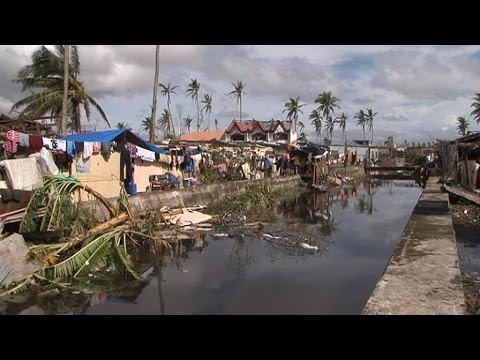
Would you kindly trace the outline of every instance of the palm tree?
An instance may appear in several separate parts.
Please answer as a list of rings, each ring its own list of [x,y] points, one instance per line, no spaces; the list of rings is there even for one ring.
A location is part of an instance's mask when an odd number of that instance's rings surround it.
[[[200,83],[196,80],[198,79],[191,79],[191,83],[188,85],[187,94],[187,95],[191,95],[192,99],[196,101],[197,111],[197,131],[200,131],[200,110],[199,106],[198,97],[200,89]]]
[[[218,131],[218,121],[216,118],[214,121],[216,130]]]
[[[365,133],[366,119],[366,115],[364,111],[362,110],[358,110],[360,111],[356,113],[354,117],[354,119],[357,119],[357,126],[361,126],[363,131],[363,140],[365,140]]]
[[[166,86],[160,82],[159,86],[161,89],[161,93],[162,95],[167,97],[167,106],[168,112],[170,115],[170,123],[169,128],[172,127],[173,134],[175,137],[175,129],[173,119],[171,113],[170,107],[171,101],[171,94],[176,94],[174,90],[179,86],[173,86],[173,88],[169,82]]]
[[[301,132],[302,134],[305,127],[305,125],[300,121],[298,124],[300,134]]]
[[[334,125],[335,123],[330,116],[329,118],[328,116],[325,127],[327,132],[329,136],[329,144],[331,144],[332,140],[332,136],[334,128]]]
[[[243,91],[246,85],[241,81],[237,81],[237,83],[232,83],[234,90],[227,94],[228,95],[232,97],[232,99],[236,99],[237,103],[238,104],[239,104],[240,115],[239,116],[239,120],[242,121],[242,94],[246,94],[247,93]]]
[[[339,127],[342,131],[342,144],[346,143],[345,142],[345,132],[346,124],[348,117],[349,116],[345,113],[342,113],[338,119],[335,121],[338,123]]]
[[[368,125],[369,129],[370,132],[371,130],[371,143],[373,146],[373,124],[374,116],[378,115],[377,114],[377,112],[374,113],[371,108],[367,108],[367,112],[365,116],[365,120]]]
[[[477,123],[478,125],[480,122],[480,93],[477,93],[475,97],[473,99],[476,101],[470,106],[475,108],[474,109],[471,114],[473,116]]]
[[[70,53],[69,45],[65,45],[64,52],[64,84],[63,93],[62,112],[60,126],[56,126],[62,135],[66,133],[67,114],[68,110],[68,87],[69,69],[70,59],[69,61]]]
[[[208,114],[208,130],[210,130],[210,117],[212,108],[212,104],[213,96],[208,94],[205,94],[204,96],[204,100],[200,101],[206,105],[201,109],[206,111],[204,112]]]
[[[187,127],[188,132],[190,132],[191,124],[193,120],[190,116],[187,116],[187,117],[183,119],[186,129]]]
[[[158,120],[157,123],[160,127],[160,128],[164,130],[164,137],[166,138],[171,134],[170,132],[171,128],[170,127],[170,123],[171,115],[167,109],[164,109],[163,113],[162,114]]]
[[[116,128],[119,129],[128,129],[128,124],[127,124],[124,122],[119,122],[116,124]]]
[[[457,125],[458,133],[463,136],[464,136],[468,130],[470,126],[470,123],[468,119],[465,119],[465,117],[457,117],[458,127]]]
[[[156,128],[155,127],[155,123],[152,124],[152,119],[151,117],[147,117],[142,121],[141,125],[141,129],[147,133],[150,133],[152,129]],[[150,141],[153,142],[154,140]]]
[[[317,143],[319,143],[319,140],[321,136],[322,122],[323,119],[319,111],[315,109],[314,108],[308,118],[312,120],[312,125],[313,125],[315,129],[315,133],[317,134]]]
[[[336,103],[340,101],[337,97],[333,96],[331,92],[330,91],[328,92],[322,92],[324,93],[318,95],[314,102],[319,104],[318,110],[322,113],[323,117],[328,121],[329,118],[333,117],[335,109],[336,108],[340,109],[340,106]]]
[[[298,113],[302,113],[304,112],[300,109],[307,104],[299,104],[299,97],[295,98],[297,99],[291,98],[290,98],[289,102],[285,103],[285,108],[282,112],[287,112],[287,119],[291,120],[292,122],[292,128],[295,133],[296,131],[296,125],[298,118]]]
[[[154,142],[155,138],[155,124],[154,119],[156,119],[157,101],[157,92],[158,86],[157,88],[159,73],[159,65],[160,67],[159,55],[160,45],[156,45],[155,58],[154,84],[153,85],[153,102],[152,106],[151,119],[153,119],[154,120],[150,122],[149,137],[150,142]]]
[[[57,119],[61,116],[64,90],[64,53],[65,49],[63,45],[55,45],[53,52],[44,46],[40,46],[31,56],[32,63],[21,68],[12,82],[22,84],[22,92],[29,90],[31,94],[13,105],[10,112],[20,109],[19,118],[35,119],[47,115]],[[77,131],[81,131],[81,106],[88,121],[91,116],[91,105],[95,108],[110,128],[110,124],[103,110],[99,105],[87,92],[83,84],[78,78],[80,71],[79,53],[76,45],[71,45],[68,82],[68,93],[67,112],[74,123]]]

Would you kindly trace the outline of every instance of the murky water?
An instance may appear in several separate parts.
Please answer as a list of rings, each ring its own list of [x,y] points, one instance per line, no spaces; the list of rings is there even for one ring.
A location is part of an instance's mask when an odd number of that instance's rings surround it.
[[[385,181],[374,184],[365,184],[343,189],[329,195],[309,192],[279,203],[275,207],[276,222],[260,230],[239,231],[234,229],[220,230],[230,232],[231,237],[202,236],[187,244],[183,250],[183,256],[176,260],[165,259],[161,267],[154,268],[146,284],[134,284],[121,292],[97,294],[80,305],[73,300],[70,311],[64,303],[62,311],[86,314],[360,314],[378,279],[382,274],[422,190],[408,181]],[[45,313],[41,306],[32,303],[29,307],[19,306],[18,311],[6,309],[5,313]],[[291,239],[309,244],[314,250],[291,246]],[[47,313],[55,313],[55,309],[49,309]]]

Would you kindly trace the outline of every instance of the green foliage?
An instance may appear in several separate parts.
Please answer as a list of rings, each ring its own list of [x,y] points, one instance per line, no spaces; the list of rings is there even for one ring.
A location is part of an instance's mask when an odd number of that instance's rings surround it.
[[[271,208],[273,200],[271,187],[268,182],[261,182],[259,183],[252,183],[248,184],[238,192],[231,195],[227,196],[224,202],[230,211],[244,211],[248,212],[256,208]]]

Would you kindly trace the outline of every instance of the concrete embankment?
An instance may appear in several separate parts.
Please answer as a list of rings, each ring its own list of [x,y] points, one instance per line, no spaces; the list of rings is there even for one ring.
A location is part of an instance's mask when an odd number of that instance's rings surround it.
[[[465,300],[461,280],[455,234],[453,228],[450,211],[448,195],[441,192],[438,178],[431,177],[428,182],[418,202],[384,273],[378,282],[364,309],[361,314],[450,314],[454,315],[465,314]]]
[[[229,194],[237,191],[248,184],[262,182],[267,182],[275,189],[281,187],[293,187],[299,185],[301,180],[299,175],[253,180],[234,181],[207,185],[202,185],[184,188],[178,190],[166,191],[152,191],[137,194],[129,197],[130,204],[141,210],[146,210],[158,208],[165,206],[172,208],[179,207],[185,207],[197,205],[209,205],[221,199]],[[99,218],[110,218],[104,206],[96,206],[95,209]],[[111,198],[110,201],[114,203],[119,198]]]

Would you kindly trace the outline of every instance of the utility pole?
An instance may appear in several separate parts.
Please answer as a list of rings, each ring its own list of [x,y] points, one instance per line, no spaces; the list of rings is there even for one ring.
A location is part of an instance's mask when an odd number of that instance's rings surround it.
[[[151,118],[150,131],[150,142],[153,143],[155,139],[155,124],[156,120],[157,98],[158,81],[159,75],[159,55],[160,45],[156,45],[155,64],[154,84],[153,85],[153,102]]]
[[[69,68],[69,45],[64,45],[64,90],[63,95],[62,112],[59,126],[57,126],[57,132],[58,130],[61,136],[66,134],[67,117],[68,95],[68,90]]]

